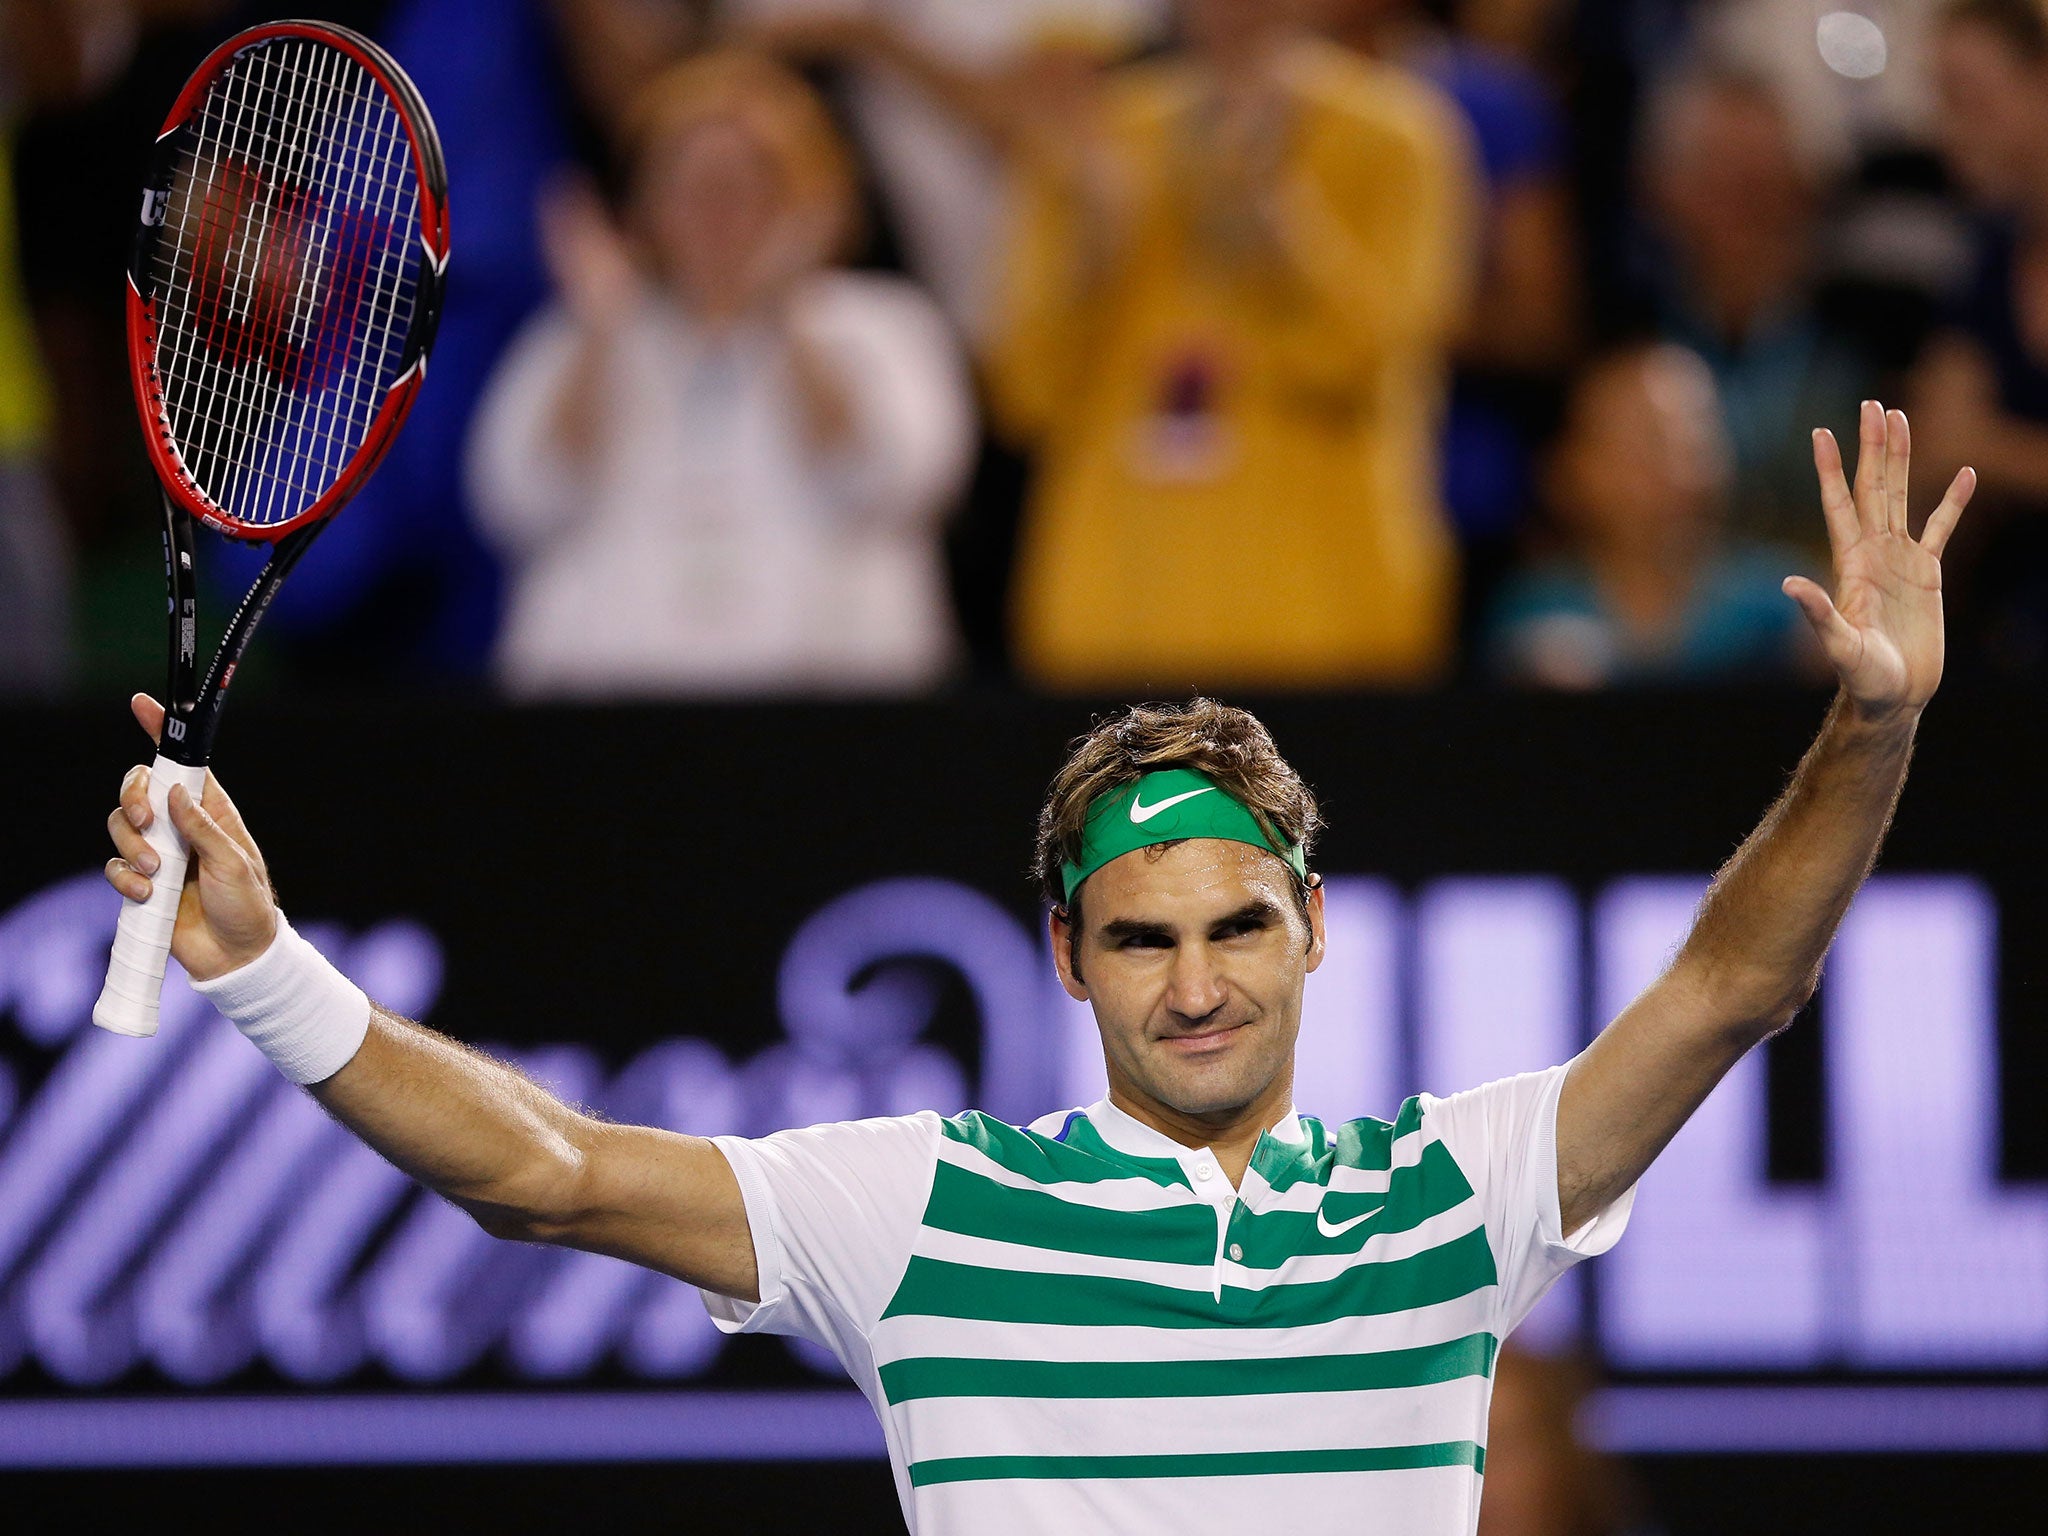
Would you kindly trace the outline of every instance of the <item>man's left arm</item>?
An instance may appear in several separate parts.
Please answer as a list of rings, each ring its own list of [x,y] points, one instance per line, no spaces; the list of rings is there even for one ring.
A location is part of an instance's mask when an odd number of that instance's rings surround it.
[[[1960,473],[1916,540],[1909,531],[1906,490],[1910,446],[1905,415],[1864,402],[1853,495],[1831,434],[1815,432],[1815,455],[1835,568],[1835,597],[1801,576],[1788,578],[1784,590],[1801,606],[1842,683],[1825,725],[1780,798],[1712,882],[1689,936],[1667,971],[1628,1006],[1574,1062],[1562,1090],[1557,1117],[1558,1181],[1563,1230],[1570,1233],[1631,1187],[1721,1078],[1749,1049],[1787,1025],[1812,994],[1837,925],[1875,861],[1904,780],[1921,712],[1940,681],[1943,659],[1940,554],[1976,483],[1972,470]]]

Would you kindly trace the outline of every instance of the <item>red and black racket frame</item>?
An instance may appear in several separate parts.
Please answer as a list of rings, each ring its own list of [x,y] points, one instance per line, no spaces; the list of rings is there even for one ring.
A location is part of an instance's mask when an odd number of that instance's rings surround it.
[[[329,519],[364,484],[390,448],[422,382],[443,299],[449,250],[446,170],[441,145],[426,104],[402,69],[384,49],[350,28],[304,20],[269,23],[237,34],[206,56],[165,119],[149,167],[128,273],[127,325],[132,381],[145,444],[162,487],[163,540],[168,596],[170,662],[160,754],[195,768],[209,761],[222,703],[250,639],[284,580]],[[254,47],[294,37],[317,41],[350,55],[389,91],[404,119],[419,180],[422,254],[412,323],[398,359],[398,372],[349,467],[316,501],[286,521],[259,527],[231,517],[206,496],[178,457],[154,363],[158,333],[150,270],[161,237],[178,152],[212,83],[233,58]],[[264,569],[236,609],[203,681],[197,671],[196,525],[203,524],[236,541],[271,545]]]

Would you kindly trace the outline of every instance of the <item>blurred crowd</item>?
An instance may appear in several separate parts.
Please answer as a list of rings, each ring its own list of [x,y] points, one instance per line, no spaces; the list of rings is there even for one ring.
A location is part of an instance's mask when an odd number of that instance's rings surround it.
[[[2022,681],[2048,673],[2048,21],[2042,0],[1252,0],[365,0],[298,8],[370,31],[407,64],[436,116],[449,161],[455,257],[430,383],[390,458],[283,590],[250,671],[269,685],[501,690],[516,698],[915,696],[978,682],[1066,692],[1414,688],[1467,679],[1546,688],[1818,679],[1824,671],[1780,580],[1828,571],[1809,443],[1817,425],[1848,441],[1864,397],[1909,409],[1923,504],[1967,461],[1983,490],[1946,563],[1955,671]],[[120,277],[144,154],[167,103],[205,48],[263,13],[229,0],[0,0],[0,692],[57,695],[149,683],[162,663],[154,491],[127,394]],[[206,549],[221,598],[245,585],[251,556]]]

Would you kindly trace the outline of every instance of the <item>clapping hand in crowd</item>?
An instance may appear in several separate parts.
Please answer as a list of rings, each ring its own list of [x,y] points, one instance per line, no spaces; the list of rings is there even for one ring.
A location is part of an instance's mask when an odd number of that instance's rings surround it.
[[[544,193],[538,211],[542,251],[560,300],[587,334],[609,338],[623,325],[643,284],[639,260],[589,178],[575,175],[557,182]]]

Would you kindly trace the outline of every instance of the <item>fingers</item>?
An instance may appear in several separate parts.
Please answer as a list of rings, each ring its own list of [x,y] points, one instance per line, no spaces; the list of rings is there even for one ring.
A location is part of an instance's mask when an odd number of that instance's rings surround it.
[[[148,900],[152,889],[151,881],[133,868],[127,861],[117,857],[109,860],[104,871],[105,877],[113,888],[124,897],[134,902],[143,903]]]
[[[260,852],[238,809],[214,775],[209,771],[206,778],[202,800],[203,808],[245,852],[260,862]]]
[[[169,807],[172,823],[199,857],[216,870],[232,869],[236,864],[248,866],[252,863],[250,856],[222,825],[205,808],[195,803],[181,784],[172,788],[169,799]]]
[[[133,822],[125,808],[117,808],[108,818],[109,835],[123,861],[146,876],[153,875],[159,867],[160,855],[151,847],[143,833]]]
[[[1854,501],[1860,527],[1867,533],[1882,533],[1886,527],[1884,496],[1886,419],[1879,402],[1866,400],[1860,407],[1858,461],[1855,472]]]
[[[119,854],[105,865],[106,880],[123,896],[138,902],[147,901],[151,888],[150,876],[160,867],[160,858],[143,834],[154,818],[148,799],[150,772],[146,766],[137,765],[124,778],[118,806],[108,816],[108,832]]]
[[[130,699],[130,708],[134,717],[148,735],[153,743],[160,741],[165,714],[164,707],[146,694],[137,693]]]
[[[1949,537],[1973,494],[1977,483],[1976,473],[1973,468],[1966,467],[1960,470],[1940,503],[1930,516],[1920,542],[1931,553],[1938,557],[1942,554]]]
[[[1855,630],[1837,610],[1826,592],[1810,579],[1800,576],[1786,577],[1781,589],[1799,605],[1830,661],[1842,670],[1854,664],[1860,653],[1861,641]]]
[[[146,765],[136,765],[124,776],[119,797],[119,808],[135,829],[146,829],[154,819],[154,812],[149,802],[150,770]]]
[[[1821,427],[1812,433],[1815,465],[1820,484],[1822,505],[1832,547],[1838,553],[1855,543],[1861,532],[1856,510],[1845,475],[1839,446],[1831,431]]]
[[[1910,450],[1910,438],[1907,420],[1903,411],[1893,410],[1884,413],[1885,433],[1884,464],[1884,514],[1887,531],[1909,537],[1908,508],[1908,489]]]

